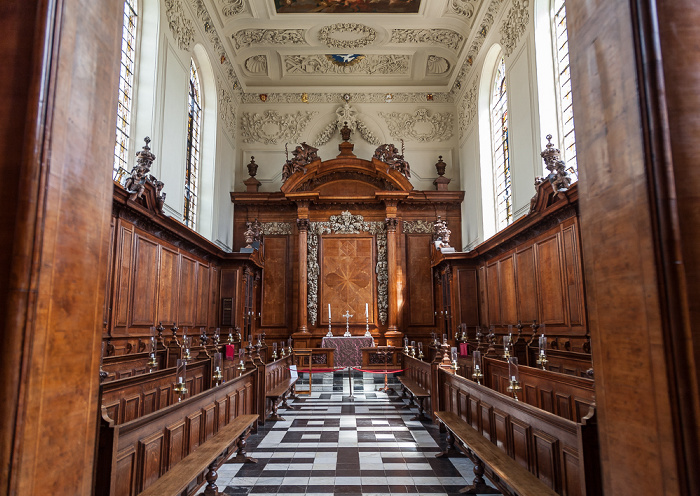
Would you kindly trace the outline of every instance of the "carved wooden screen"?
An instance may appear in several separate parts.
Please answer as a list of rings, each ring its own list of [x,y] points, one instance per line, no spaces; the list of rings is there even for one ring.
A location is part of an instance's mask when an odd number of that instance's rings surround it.
[[[321,272],[320,276],[321,316],[321,324],[328,325],[328,304],[331,305],[332,320],[336,323],[341,323],[346,321],[342,316],[347,310],[353,316],[349,318],[350,323],[365,323],[365,303],[369,306],[369,323],[374,322],[374,308],[373,297],[375,293],[374,258],[374,236],[347,235],[349,236],[321,236]]]

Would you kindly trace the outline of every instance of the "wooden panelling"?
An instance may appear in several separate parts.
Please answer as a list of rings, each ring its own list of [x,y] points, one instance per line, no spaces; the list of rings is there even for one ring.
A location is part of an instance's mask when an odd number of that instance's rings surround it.
[[[406,234],[406,247],[408,299],[408,317],[409,325],[416,326],[429,326],[434,325],[434,306],[431,261],[431,235]]]
[[[466,268],[458,267],[456,271],[456,276],[458,283],[458,293],[457,297],[458,305],[458,323],[464,323],[468,326],[475,326],[479,325],[479,308],[477,274],[476,268]]]
[[[120,245],[117,277],[116,284],[116,293],[117,295],[115,303],[116,309],[114,313],[116,326],[126,326],[128,321],[129,298],[132,279],[131,272],[133,241],[133,231],[129,229],[123,228],[120,231]]]
[[[499,268],[498,272],[499,276],[500,302],[500,323],[517,322],[516,284],[515,275],[514,257],[510,256],[499,261]]]
[[[178,318],[177,316],[179,307],[179,256],[177,252],[166,247],[162,247],[160,255],[160,269],[158,277],[158,305],[157,320],[165,324],[177,322]]]
[[[164,436],[163,432],[156,432],[151,435],[139,441],[139,446],[138,450],[140,471],[139,490],[143,490],[159,478],[162,473],[162,467],[164,448]]]
[[[206,327],[207,325],[207,315],[209,299],[209,283],[210,281],[209,266],[198,262],[197,267],[197,276],[196,299],[196,325]]]
[[[569,321],[571,325],[581,325],[584,323],[583,314],[583,300],[581,277],[579,268],[580,266],[577,233],[575,226],[570,226],[562,229],[562,246],[564,254],[564,264],[567,287],[568,304],[569,314]]]
[[[488,300],[488,322],[492,325],[498,325],[501,323],[500,312],[500,298],[498,270],[498,264],[494,263],[486,266],[486,292]]]
[[[181,273],[179,291],[179,325],[191,327],[195,325],[196,285],[196,275],[197,261],[181,255]]]
[[[282,327],[287,325],[288,308],[287,304],[289,259],[288,261],[289,245],[289,238],[285,236],[265,236],[265,250],[266,262],[262,282],[262,299],[261,326]]]
[[[131,325],[141,325],[148,326],[153,325],[155,318],[156,276],[156,270],[158,266],[158,245],[145,237],[140,236],[136,236],[135,243],[135,258],[133,276],[133,289],[131,305]]]
[[[135,494],[136,456],[136,450],[132,445],[118,453],[116,462],[115,475],[113,479],[115,487],[115,495],[120,496],[128,496]]]
[[[565,319],[563,285],[561,266],[561,255],[557,235],[536,244],[537,268],[538,279],[539,311],[542,322],[548,324],[565,325]]]
[[[534,246],[530,246],[521,250],[516,253],[517,282],[518,315],[516,320],[520,320],[523,322],[531,322],[539,319],[538,315],[537,306],[534,302],[537,294]]]
[[[165,428],[167,442],[166,465],[165,469],[168,470],[178,462],[185,456],[185,435],[186,429],[184,420],[178,420],[178,421],[170,425]]]

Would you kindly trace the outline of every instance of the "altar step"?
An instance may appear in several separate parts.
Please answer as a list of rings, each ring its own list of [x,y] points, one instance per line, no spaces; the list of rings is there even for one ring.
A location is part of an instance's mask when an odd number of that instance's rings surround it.
[[[312,392],[335,392],[349,394],[350,390],[347,370],[335,372],[313,373],[312,382]],[[372,392],[383,386],[385,377],[383,373],[375,373],[352,371],[352,382],[353,392]],[[301,371],[296,385],[296,389],[301,392],[309,390],[309,374]],[[401,386],[394,374],[389,373],[387,376],[387,385],[396,391],[400,391]]]

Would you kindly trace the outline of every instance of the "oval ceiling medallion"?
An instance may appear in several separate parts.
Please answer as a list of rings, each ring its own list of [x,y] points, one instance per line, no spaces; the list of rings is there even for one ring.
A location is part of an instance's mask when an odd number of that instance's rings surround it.
[[[338,48],[354,48],[363,47],[372,43],[376,37],[376,30],[368,26],[355,23],[339,23],[323,27],[319,32],[318,39],[328,46]]]

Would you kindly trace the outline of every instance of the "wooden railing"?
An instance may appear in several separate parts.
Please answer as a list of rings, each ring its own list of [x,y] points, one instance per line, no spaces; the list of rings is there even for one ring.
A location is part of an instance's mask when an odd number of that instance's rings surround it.
[[[488,439],[559,494],[570,496],[589,496],[601,494],[599,459],[595,420],[593,410],[579,423],[566,419],[505,395],[448,371],[438,370],[438,380],[440,387],[439,409],[457,414]]]
[[[399,369],[401,365],[401,356],[402,348],[392,347],[370,347],[366,348],[362,348],[362,361],[361,368],[368,370],[376,370],[380,371],[387,370],[391,371]]]
[[[256,373],[252,370],[240,374],[232,380],[133,420],[120,424],[110,417],[108,409],[103,406],[100,430],[99,449],[95,495],[135,496],[177,464],[181,460],[239,415],[255,413],[256,385]],[[197,482],[192,482],[186,494],[193,494],[202,480],[200,476]],[[171,372],[167,370],[162,372],[167,375]]]

